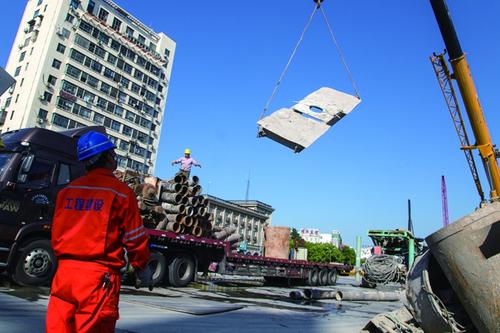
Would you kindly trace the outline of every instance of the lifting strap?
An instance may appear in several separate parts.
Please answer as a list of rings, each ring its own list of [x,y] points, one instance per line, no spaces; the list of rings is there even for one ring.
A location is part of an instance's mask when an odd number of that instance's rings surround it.
[[[287,63],[278,80],[269,98],[259,119],[260,120],[264,117],[278,89],[278,88],[287,72],[290,65],[309,27],[312,20],[318,9],[322,12],[324,18],[331,37],[334,44],[340,57],[347,72],[352,85],[355,92],[356,97],[360,98],[359,92],[356,85],[354,81],[350,70],[340,47],[334,35],[333,31],[326,15],[321,6],[321,2],[324,0],[314,0],[315,3],[313,11],[310,16],[289,58]]]

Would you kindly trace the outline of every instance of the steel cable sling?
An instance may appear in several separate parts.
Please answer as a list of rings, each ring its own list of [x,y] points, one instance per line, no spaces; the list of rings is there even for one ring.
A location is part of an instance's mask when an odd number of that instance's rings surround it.
[[[360,95],[354,80],[351,72],[348,66],[342,51],[333,32],[333,30],[323,9],[321,5],[322,0],[314,0],[315,3],[313,11],[310,16],[287,62],[278,80],[275,85],[271,94],[260,116],[259,121],[263,118],[267,112],[272,101],[291,64],[294,57],[299,47],[302,42],[307,31],[318,9],[321,11],[323,16],[332,40],[335,46],[345,68],[355,92],[356,97],[359,99]]]

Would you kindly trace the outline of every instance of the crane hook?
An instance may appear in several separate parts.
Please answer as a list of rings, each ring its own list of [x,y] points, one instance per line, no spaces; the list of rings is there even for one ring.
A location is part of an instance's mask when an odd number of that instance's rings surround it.
[[[317,3],[317,7],[315,8],[319,9],[321,5],[321,3],[325,0],[313,0],[313,2]]]

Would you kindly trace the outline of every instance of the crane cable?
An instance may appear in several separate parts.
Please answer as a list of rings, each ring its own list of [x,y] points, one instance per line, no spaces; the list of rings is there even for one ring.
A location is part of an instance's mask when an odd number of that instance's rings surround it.
[[[267,111],[283,79],[286,74],[291,63],[312,21],[317,10],[320,9],[322,13],[329,31],[330,35],[340,57],[348,74],[357,98],[360,98],[359,92],[353,78],[342,51],[336,39],[330,24],[326,15],[321,6],[321,2],[324,0],[315,0],[316,4],[314,5],[314,9],[309,18],[289,58],[287,63],[274,87],[271,95],[268,100],[260,117],[259,120],[263,118]]]

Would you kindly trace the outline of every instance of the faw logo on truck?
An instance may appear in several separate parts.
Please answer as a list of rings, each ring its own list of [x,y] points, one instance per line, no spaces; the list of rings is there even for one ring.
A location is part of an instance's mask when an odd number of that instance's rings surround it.
[[[16,213],[19,211],[20,207],[20,203],[21,202],[8,199],[0,199],[0,211],[5,211],[9,212]]]

